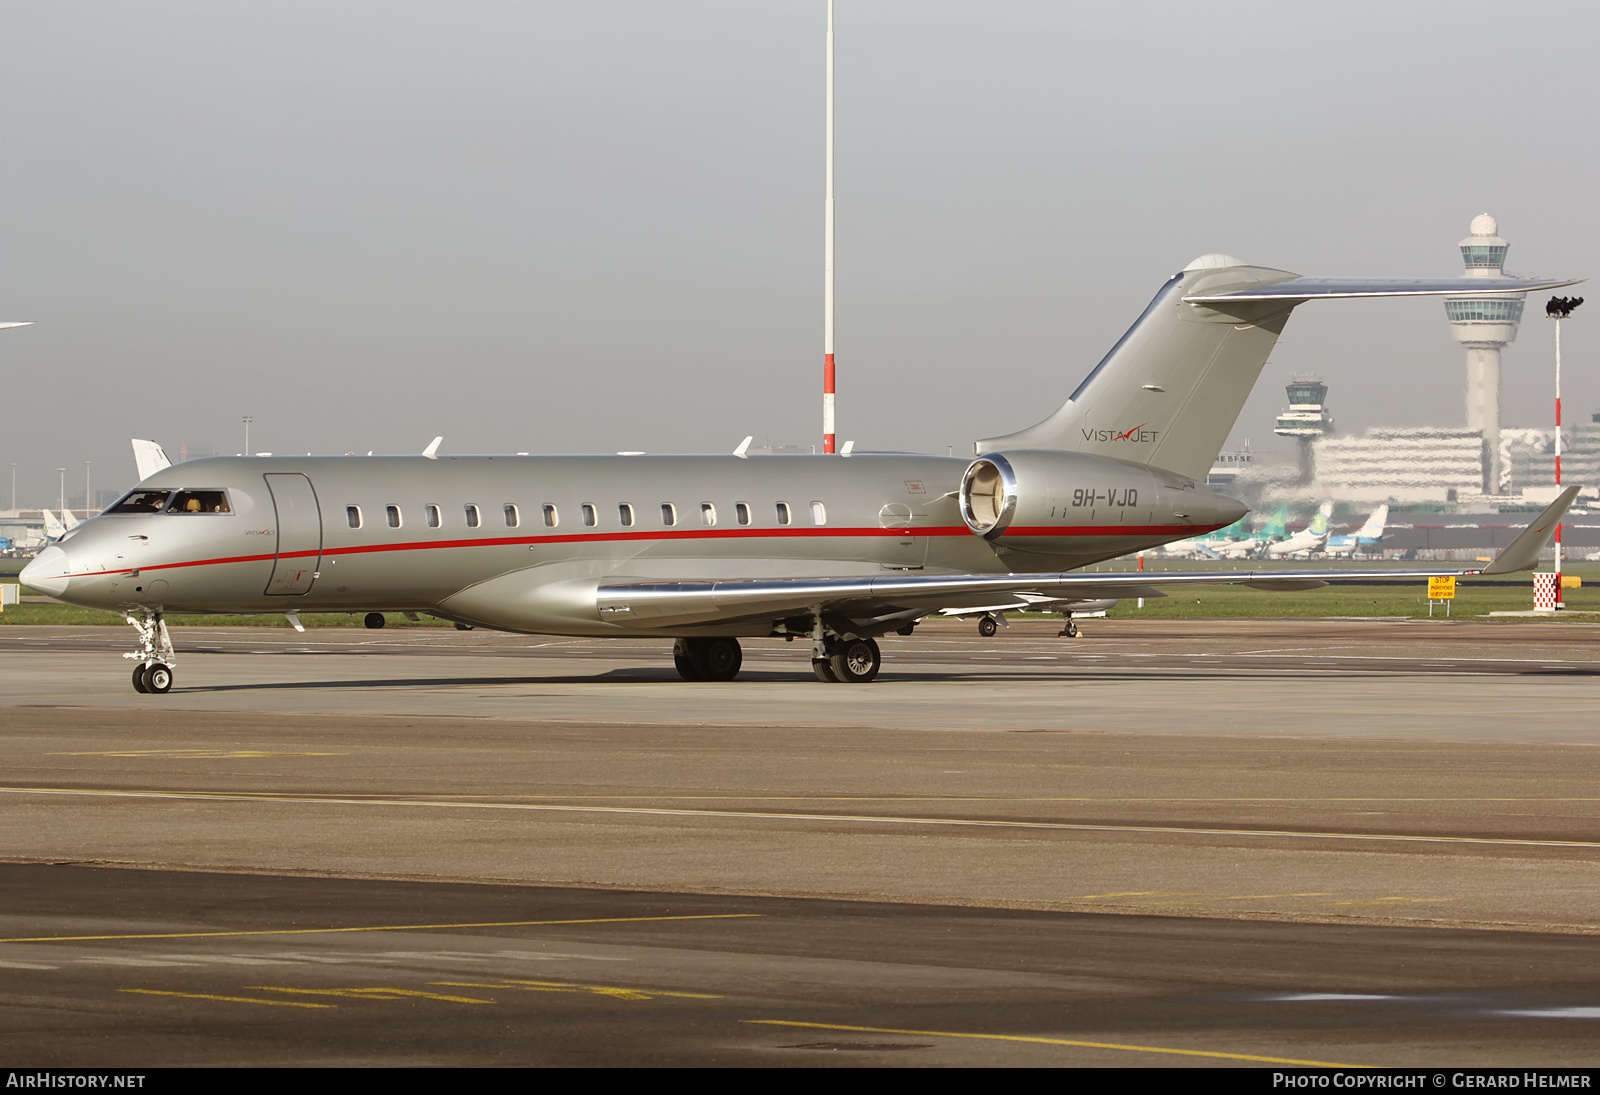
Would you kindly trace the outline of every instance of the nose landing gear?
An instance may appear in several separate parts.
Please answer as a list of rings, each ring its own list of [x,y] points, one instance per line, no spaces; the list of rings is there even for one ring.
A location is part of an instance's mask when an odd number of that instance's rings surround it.
[[[137,661],[132,677],[132,683],[135,690],[142,693],[165,694],[172,689],[175,652],[162,613],[158,611],[146,611],[140,619],[129,613],[124,613],[124,618],[138,633],[137,649],[122,656]]]

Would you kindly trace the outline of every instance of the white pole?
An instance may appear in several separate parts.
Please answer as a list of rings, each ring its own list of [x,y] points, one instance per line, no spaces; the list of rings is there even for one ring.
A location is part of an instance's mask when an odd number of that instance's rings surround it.
[[[825,201],[824,206],[825,241],[824,308],[824,325],[823,452],[835,453],[835,436],[834,261],[834,33],[833,0],[828,0],[828,17],[826,43]]]

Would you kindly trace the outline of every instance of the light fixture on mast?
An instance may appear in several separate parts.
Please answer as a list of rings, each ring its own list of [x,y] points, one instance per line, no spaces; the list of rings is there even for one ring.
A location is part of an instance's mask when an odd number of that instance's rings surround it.
[[[1556,491],[1559,496],[1562,487],[1561,466],[1562,439],[1561,434],[1561,357],[1560,348],[1561,320],[1569,317],[1574,310],[1584,302],[1582,297],[1573,298],[1552,296],[1546,306],[1546,317],[1555,320],[1555,471]],[[1554,555],[1554,570],[1556,578],[1556,609],[1565,608],[1562,580],[1561,536],[1563,526],[1558,522],[1553,541]]]

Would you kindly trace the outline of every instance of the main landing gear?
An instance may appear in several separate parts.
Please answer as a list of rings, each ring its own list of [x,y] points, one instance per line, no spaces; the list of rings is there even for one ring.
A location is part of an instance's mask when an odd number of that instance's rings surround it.
[[[833,638],[825,642],[825,657],[813,657],[813,671],[818,680],[828,683],[866,683],[874,679],[881,667],[882,659],[878,644],[871,638]]]
[[[985,615],[978,622],[978,631],[981,636],[986,638],[992,637],[997,633],[998,627],[997,621],[993,616]]]
[[[158,611],[147,611],[139,618],[125,612],[124,617],[138,632],[137,651],[125,653],[123,657],[137,661],[132,675],[132,685],[139,693],[164,694],[170,691],[173,683],[173,668],[175,654],[163,615]]]
[[[742,665],[742,650],[737,640],[729,637],[676,639],[674,643],[674,663],[680,676],[689,681],[728,681],[734,679]]]

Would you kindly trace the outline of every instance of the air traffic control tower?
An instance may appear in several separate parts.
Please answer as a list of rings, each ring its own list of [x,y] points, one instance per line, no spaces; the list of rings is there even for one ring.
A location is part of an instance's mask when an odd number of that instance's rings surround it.
[[[1500,466],[1500,365],[1502,348],[1515,339],[1525,302],[1525,293],[1476,299],[1468,296],[1446,298],[1445,306],[1455,339],[1467,349],[1466,426],[1481,433],[1483,445],[1483,492],[1490,495],[1501,494],[1502,470]],[[1470,235],[1459,243],[1467,277],[1501,277],[1508,243],[1499,237],[1496,219],[1484,212],[1471,220]]]

